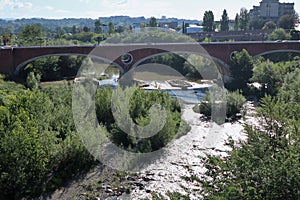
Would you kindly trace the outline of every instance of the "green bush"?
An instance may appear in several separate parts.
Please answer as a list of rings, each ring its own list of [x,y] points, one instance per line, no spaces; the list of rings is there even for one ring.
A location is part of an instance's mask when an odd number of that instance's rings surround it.
[[[227,119],[231,119],[237,117],[237,114],[241,112],[242,107],[246,100],[244,96],[237,91],[233,92],[226,92],[226,117]],[[212,114],[212,106],[216,106],[215,107],[216,110],[221,110],[224,105],[222,102],[220,102],[213,104],[210,93],[208,93],[206,97],[202,100],[200,104],[195,106],[194,109],[195,112],[198,112],[202,114],[206,117],[210,118]]]
[[[0,170],[0,188],[1,198],[16,199],[26,198],[38,196],[43,192],[55,189],[64,184],[66,180],[83,169],[91,165],[94,160],[83,146],[76,133],[72,117],[70,95],[70,88],[59,87],[40,90],[27,90],[15,84],[3,82],[0,86],[0,92],[1,96],[0,101]]]
[[[101,89],[101,91],[97,92],[96,99],[96,112],[98,120],[106,126],[110,132],[109,136],[113,142],[127,149],[137,152],[147,152],[157,150],[164,146],[170,141],[179,135],[181,135],[189,130],[187,124],[181,121],[181,107],[176,99],[172,99],[169,95],[161,91],[146,92],[146,91],[133,87],[130,88],[127,88],[123,91],[120,87],[115,91],[117,96],[116,100],[112,102],[111,100],[114,96],[111,89]],[[164,109],[166,114],[165,118],[165,125],[160,119],[160,112],[151,112],[151,108],[155,110],[155,108],[160,110]],[[157,130],[158,132],[150,137],[146,136],[142,137],[137,135],[137,130],[139,129],[142,134]],[[151,126],[151,130],[147,129],[147,125]],[[158,103],[161,107],[157,107]]]
[[[229,142],[232,149],[227,157],[209,156],[204,162],[207,169],[206,175],[202,177],[203,183],[203,188],[202,195],[206,195],[205,199],[279,199],[299,199],[300,177],[299,171],[300,165],[299,159],[300,153],[299,133],[300,119],[299,113],[300,105],[286,103],[273,99],[269,96],[262,99],[261,103],[261,107],[258,111],[258,115],[260,120],[260,125],[257,127],[246,125],[245,129],[248,139],[245,141],[236,143],[233,141]]]

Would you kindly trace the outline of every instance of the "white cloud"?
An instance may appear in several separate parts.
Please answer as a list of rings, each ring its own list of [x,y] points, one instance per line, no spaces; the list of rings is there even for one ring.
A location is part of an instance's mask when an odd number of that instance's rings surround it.
[[[55,9],[51,6],[45,6],[45,9],[51,11]]]
[[[29,9],[33,7],[33,4],[30,2],[20,2],[17,0],[1,0],[0,3],[0,10],[3,9],[20,9],[29,8]]]
[[[80,2],[89,3],[91,1],[89,0],[79,0]]]
[[[119,5],[123,5],[129,2],[128,1],[128,0],[122,0],[117,3]]]

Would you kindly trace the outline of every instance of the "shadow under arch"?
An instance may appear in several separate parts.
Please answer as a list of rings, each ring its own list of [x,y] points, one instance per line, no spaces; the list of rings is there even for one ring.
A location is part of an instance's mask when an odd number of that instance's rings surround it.
[[[222,76],[223,81],[225,77],[229,77],[230,75],[230,66],[226,63],[220,59],[209,55],[210,54],[190,51],[167,51],[163,50],[163,52],[156,53],[145,57],[139,60],[132,66],[131,65],[131,69],[133,69],[144,63],[146,61],[157,56],[159,56],[169,54],[174,54],[184,58],[181,54],[197,55],[207,59],[212,60],[215,64],[218,70]]]
[[[19,74],[20,70],[28,64],[32,62],[41,58],[44,58],[54,56],[80,56],[89,57],[101,60],[107,63],[109,63],[115,66],[119,69],[121,74],[125,73],[124,72],[124,68],[122,67],[117,63],[106,58],[104,58],[100,56],[93,55],[87,54],[69,53],[62,53],[60,54],[47,54],[39,56],[34,57],[23,62],[19,64],[16,68],[14,72],[15,75]]]
[[[300,57],[300,50],[286,49],[280,49],[282,50],[278,49],[280,50],[274,50],[268,51],[255,55],[251,56],[254,58],[257,58],[261,56],[264,56],[276,53],[298,53]]]

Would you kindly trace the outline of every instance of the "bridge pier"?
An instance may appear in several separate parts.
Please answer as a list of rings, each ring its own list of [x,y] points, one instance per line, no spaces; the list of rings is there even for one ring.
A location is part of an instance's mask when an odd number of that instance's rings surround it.
[[[9,74],[13,73],[15,69],[14,64],[14,53],[13,48],[2,48],[4,49],[0,49],[0,73],[5,74]]]

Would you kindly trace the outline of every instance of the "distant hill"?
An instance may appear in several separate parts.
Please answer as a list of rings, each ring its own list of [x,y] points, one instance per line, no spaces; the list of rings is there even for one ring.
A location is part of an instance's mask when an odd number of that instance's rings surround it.
[[[8,30],[13,33],[16,33],[20,32],[21,28],[29,24],[40,24],[46,27],[51,30],[54,30],[59,27],[70,27],[74,26],[81,27],[87,26],[93,29],[94,25],[95,19],[87,18],[74,18],[56,19],[34,18],[23,18],[21,19],[0,19],[0,30]],[[136,23],[144,23],[142,22],[148,23],[150,19],[142,16],[140,17],[118,16],[112,16],[110,17],[99,17],[100,21],[104,24],[108,24],[109,22],[113,22],[116,27],[121,26],[127,26],[132,25]],[[170,18],[163,19],[157,19],[157,22],[177,22],[179,26],[183,22],[192,24],[201,23],[201,21],[195,20],[184,19]]]

